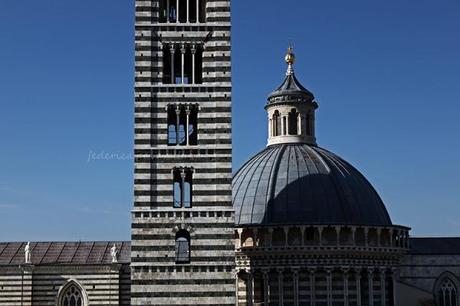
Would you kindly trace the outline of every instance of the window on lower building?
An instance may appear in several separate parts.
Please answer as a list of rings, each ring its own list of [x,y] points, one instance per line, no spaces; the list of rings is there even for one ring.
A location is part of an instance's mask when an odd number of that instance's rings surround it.
[[[191,208],[192,204],[192,176],[193,172],[191,168],[175,168],[173,171],[173,208]]]
[[[58,299],[58,305],[61,306],[84,306],[84,300],[83,293],[81,289],[76,283],[72,282],[69,283],[69,284],[65,286],[60,295]]]
[[[451,279],[447,278],[441,283],[438,294],[438,305],[441,306],[457,306],[457,290],[455,285]]]
[[[185,230],[181,230],[176,233],[175,242],[175,259],[176,263],[189,263],[190,261],[190,233]]]

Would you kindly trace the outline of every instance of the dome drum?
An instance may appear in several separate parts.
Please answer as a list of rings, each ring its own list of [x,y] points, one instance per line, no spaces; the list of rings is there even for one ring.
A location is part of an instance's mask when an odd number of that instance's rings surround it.
[[[385,305],[392,305],[395,275],[395,268],[399,263],[401,256],[407,252],[409,247],[409,229],[401,226],[361,226],[339,225],[298,225],[286,226],[247,226],[236,229],[235,234],[236,259],[239,305],[328,305],[337,305],[333,301],[339,302],[343,305],[380,305],[380,301],[385,300]],[[341,288],[340,295],[334,296],[335,288]]]
[[[316,144],[316,141],[314,127],[314,113],[310,106],[305,104],[278,104],[274,106],[271,105],[267,107],[268,120],[269,124],[268,129],[268,145],[271,145],[283,143],[295,143]]]
[[[334,265],[321,267],[313,265],[308,267],[299,267],[294,264],[276,268],[269,266],[258,266],[237,270],[237,291],[238,305],[393,305],[393,284],[396,277],[393,269],[385,265],[373,266]]]
[[[251,253],[261,249],[273,251],[298,250],[304,251],[310,249],[317,251],[325,250],[329,251],[333,250],[349,252],[351,249],[356,251],[401,253],[405,252],[409,248],[408,241],[409,241],[408,228],[400,226],[382,227],[368,226],[332,225],[292,225],[260,227],[245,227],[236,229],[235,234],[235,244],[236,250],[245,253]]]

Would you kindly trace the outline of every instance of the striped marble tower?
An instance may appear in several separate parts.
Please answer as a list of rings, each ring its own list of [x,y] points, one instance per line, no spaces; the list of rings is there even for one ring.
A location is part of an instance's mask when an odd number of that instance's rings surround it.
[[[233,236],[234,218],[231,196],[231,119],[230,0],[136,0],[135,99],[135,160],[134,205],[132,213],[132,270],[131,305],[235,305],[234,250]]]

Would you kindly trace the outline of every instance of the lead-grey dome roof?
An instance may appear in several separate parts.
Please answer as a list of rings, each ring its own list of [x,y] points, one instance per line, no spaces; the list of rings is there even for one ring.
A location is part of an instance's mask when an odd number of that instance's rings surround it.
[[[246,162],[233,178],[233,203],[236,215],[235,221],[236,225],[320,224],[380,225],[385,226],[393,224],[381,199],[375,190],[362,174],[348,163],[333,153],[321,148],[304,144],[282,144],[269,146]]]
[[[290,97],[291,99],[300,98],[305,99],[308,101],[314,101],[314,95],[301,84],[297,79],[293,72],[286,76],[282,84],[274,91],[269,95],[268,100],[268,104],[274,103],[277,97]]]

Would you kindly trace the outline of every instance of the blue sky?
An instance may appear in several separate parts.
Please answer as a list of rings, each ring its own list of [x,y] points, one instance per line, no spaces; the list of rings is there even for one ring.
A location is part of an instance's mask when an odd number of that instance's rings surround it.
[[[303,0],[263,1],[233,0],[233,79],[234,169],[266,145],[266,116],[263,107],[267,96],[282,80],[285,70],[282,59],[289,40],[293,42],[297,57],[296,72],[302,83],[314,93],[320,106],[317,115],[318,143],[350,162],[365,174],[381,195],[395,223],[411,226],[413,236],[460,236],[460,59],[460,1],[393,0],[383,1],[307,1]],[[0,240],[86,240],[129,239],[132,198],[133,90],[134,1],[94,0],[67,1],[57,0],[1,0],[0,8]],[[89,156],[97,156],[102,153],[110,154],[109,159],[88,161]]]

